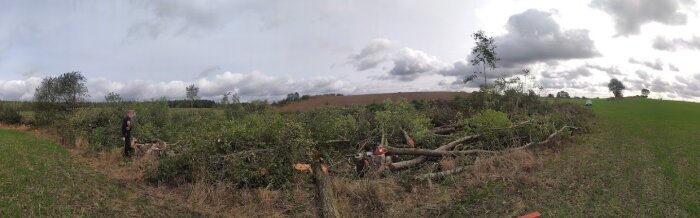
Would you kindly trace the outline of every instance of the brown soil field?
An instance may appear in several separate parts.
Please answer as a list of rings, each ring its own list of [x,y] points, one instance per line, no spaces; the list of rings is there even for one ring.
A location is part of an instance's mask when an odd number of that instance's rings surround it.
[[[410,101],[415,100],[450,100],[458,96],[467,97],[472,93],[462,92],[400,92],[398,93],[390,93],[370,94],[360,95],[338,96],[314,96],[307,100],[303,100],[289,104],[278,106],[275,109],[282,112],[301,111],[324,107],[325,106],[339,106],[362,105],[366,105],[374,103],[381,103],[388,99],[395,101],[404,98]]]

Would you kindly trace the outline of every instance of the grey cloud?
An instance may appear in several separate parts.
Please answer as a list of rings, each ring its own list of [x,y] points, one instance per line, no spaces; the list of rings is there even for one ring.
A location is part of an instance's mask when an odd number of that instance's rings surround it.
[[[663,70],[663,66],[664,64],[658,59],[657,59],[653,62],[649,61],[637,60],[633,58],[631,58],[627,61],[630,63],[642,65],[649,67],[649,68],[661,71]]]
[[[501,59],[501,64],[506,67],[515,67],[519,65],[537,62],[550,62],[562,60],[590,58],[600,56],[600,54],[595,47],[593,40],[590,38],[587,30],[578,29],[570,30],[563,30],[556,21],[552,18],[552,13],[531,9],[522,13],[511,16],[508,21],[506,27],[508,31],[506,35],[495,37],[495,41],[497,46],[496,52]]]
[[[442,64],[436,57],[427,55],[427,54],[421,51],[417,51],[409,48],[403,48],[393,59],[394,67],[389,71],[389,75],[397,78],[402,81],[411,81],[423,75],[436,72],[436,70],[440,69]]]
[[[639,78],[645,81],[647,81],[651,79],[651,75],[645,71],[641,70],[637,70],[635,73],[637,74]]]
[[[591,64],[587,64],[586,66],[592,69],[600,70],[601,71],[605,72],[611,77],[620,76],[624,74],[619,70],[620,69],[616,66],[604,67],[599,65]]]
[[[676,66],[674,65],[669,63],[668,66],[670,70],[675,72],[679,72],[681,70]]]
[[[196,32],[200,30],[210,30],[219,27],[224,24],[222,18],[224,11],[222,10],[223,2],[216,0],[202,0],[198,1],[182,0],[153,0],[155,1],[136,2],[132,2],[134,7],[140,8],[144,8],[150,12],[150,18],[133,24],[129,27],[127,37],[132,38],[140,38],[144,37],[157,38],[164,32],[169,31],[176,35],[188,32]]]
[[[688,39],[681,38],[667,39],[658,35],[653,42],[653,48],[658,50],[671,51],[675,51],[679,49],[700,50],[700,36],[693,36]]]
[[[571,70],[567,70],[563,71],[553,72],[546,71],[542,72],[542,76],[546,78],[563,78],[567,80],[572,80],[581,77],[585,77],[592,76],[592,74],[588,68],[584,66],[582,66]]]
[[[647,23],[653,22],[657,22],[668,25],[683,25],[687,23],[687,16],[683,11],[683,6],[695,4],[693,0],[593,0],[589,6],[599,9],[608,13],[613,17],[618,35],[625,36],[639,34],[641,26]]]
[[[580,89],[586,89],[590,88],[596,84],[588,83],[590,82],[572,80],[568,80],[564,78],[546,78],[546,77],[538,80],[540,85],[544,88],[551,89],[563,89],[567,88]]]
[[[213,66],[204,70],[198,74],[196,78],[203,78],[209,76],[209,74],[210,74],[218,70],[220,70],[222,69],[218,66]]]
[[[470,65],[472,64],[465,60],[457,60],[459,61],[455,61],[452,65],[449,65],[439,71],[438,73],[445,76],[462,76],[469,75],[475,71],[474,66]]]
[[[353,65],[358,71],[362,71],[370,69],[375,68],[380,64],[390,59],[390,55],[395,52],[395,48],[394,44],[391,40],[382,38],[383,39],[374,39],[357,54],[353,55],[349,57],[349,63]]]

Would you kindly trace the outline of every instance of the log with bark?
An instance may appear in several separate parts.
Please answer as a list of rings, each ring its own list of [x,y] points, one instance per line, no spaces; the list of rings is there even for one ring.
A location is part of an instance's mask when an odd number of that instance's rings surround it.
[[[483,150],[479,149],[465,150],[457,151],[437,150],[410,148],[401,148],[389,147],[388,155],[418,155],[438,157],[441,156],[447,156],[464,155],[473,154],[488,153],[495,154],[500,153],[499,151]]]
[[[321,217],[325,217],[336,218],[340,217],[339,213],[337,209],[337,205],[334,193],[332,188],[330,179],[328,173],[323,171],[322,168],[321,163],[315,162],[312,165],[312,169],[315,181],[318,191],[321,209]]]
[[[424,162],[428,158],[425,156],[420,156],[413,159],[394,163],[391,164],[391,169],[394,170],[400,170],[408,168]],[[460,138],[449,143],[441,146],[434,150],[435,151],[447,151],[451,149],[457,145],[464,142],[478,138],[480,135],[476,134],[478,135],[471,135]]]

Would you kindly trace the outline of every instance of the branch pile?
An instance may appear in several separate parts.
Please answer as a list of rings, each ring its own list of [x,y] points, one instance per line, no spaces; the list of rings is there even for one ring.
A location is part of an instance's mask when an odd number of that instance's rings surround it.
[[[567,129],[577,130],[577,127],[569,126],[564,126],[549,135],[543,141],[533,141],[517,147],[513,147],[502,150],[464,149],[459,149],[465,145],[478,142],[484,138],[482,134],[475,134],[461,137],[442,145],[435,149],[426,149],[417,147],[407,132],[403,131],[407,145],[399,146],[395,147],[389,146],[384,138],[377,148],[372,152],[362,153],[356,156],[356,168],[362,176],[365,171],[372,172],[389,170],[396,171],[408,169],[430,160],[443,157],[451,157],[458,156],[487,154],[492,155],[504,153],[511,151],[527,149],[533,146],[546,144],[552,141],[558,135]],[[469,166],[461,166],[439,172],[429,173],[415,176],[414,179],[419,180],[423,180],[442,177],[462,172]],[[433,133],[438,134],[453,133],[463,128],[463,127],[455,125],[433,128]],[[390,158],[399,156],[413,156],[413,158],[404,161],[392,162]],[[528,120],[502,129],[518,128],[532,121]],[[497,129],[486,130],[493,131]],[[380,148],[380,152],[376,151]]]

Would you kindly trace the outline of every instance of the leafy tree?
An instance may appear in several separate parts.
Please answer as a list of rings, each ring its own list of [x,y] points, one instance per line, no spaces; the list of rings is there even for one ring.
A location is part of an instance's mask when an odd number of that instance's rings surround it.
[[[645,98],[647,98],[650,93],[650,90],[645,88],[641,90],[642,96]]]
[[[475,40],[476,46],[472,48],[471,55],[472,53],[472,58],[470,61],[473,66],[482,65],[484,70],[480,73],[484,76],[484,85],[487,81],[486,71],[487,65],[491,70],[495,69],[497,61],[500,61],[495,51],[496,47],[494,37],[489,37],[482,31],[480,30],[473,34],[472,33],[472,38]],[[477,77],[475,75],[471,75],[464,80],[465,83],[470,81]]]
[[[557,93],[556,97],[559,98],[570,98],[570,97],[569,93],[564,91],[561,91]]]
[[[622,90],[626,89],[626,88],[622,83],[622,82],[614,78],[612,79],[611,79],[608,85],[609,90],[613,93],[616,98],[621,98],[623,97]]]
[[[43,79],[41,83],[36,89],[34,96],[34,107],[36,122],[39,124],[49,124],[55,120],[60,116],[64,116],[79,105],[79,103],[84,102],[88,96],[88,90],[85,84],[86,78],[79,73],[81,72],[69,72],[56,77],[47,77]]]
[[[198,99],[199,97],[198,98],[199,87],[198,87],[193,84],[192,84],[186,87],[186,98],[192,102],[191,104],[192,108],[194,104],[194,100]]]
[[[121,96],[117,93],[113,92],[109,92],[105,97],[105,100],[110,103],[112,103],[121,102],[122,100]]]

